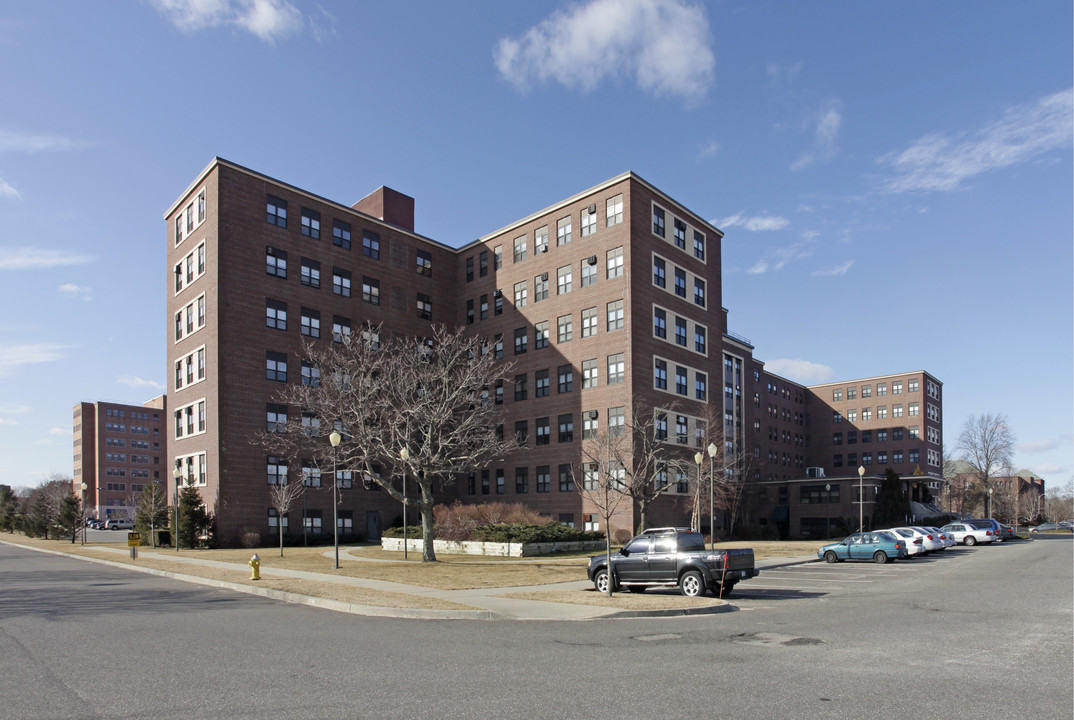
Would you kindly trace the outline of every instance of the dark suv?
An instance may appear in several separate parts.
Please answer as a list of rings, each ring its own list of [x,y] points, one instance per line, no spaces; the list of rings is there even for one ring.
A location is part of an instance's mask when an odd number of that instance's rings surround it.
[[[607,555],[599,555],[590,559],[587,574],[599,592],[607,592],[609,582],[614,583],[613,588],[622,587],[632,592],[642,592],[650,586],[678,586],[683,595],[698,596],[708,590],[721,597],[729,594],[737,582],[757,576],[752,548],[707,550],[702,535],[688,528],[656,528],[645,531],[631,540],[616,554],[612,555],[610,571]]]

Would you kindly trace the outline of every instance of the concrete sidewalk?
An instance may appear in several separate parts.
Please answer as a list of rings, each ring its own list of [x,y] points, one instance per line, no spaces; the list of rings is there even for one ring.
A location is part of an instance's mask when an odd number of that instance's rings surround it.
[[[261,567],[262,578],[286,577],[450,601],[478,608],[474,610],[438,610],[364,605],[175,572],[104,560],[1,540],[5,544],[124,568],[174,579],[353,614],[383,617],[435,619],[504,620],[551,620],[568,621],[619,618],[661,617],[707,614],[730,611],[735,608],[726,601],[715,601],[713,605],[687,609],[627,610],[569,603],[511,598],[503,595],[552,590],[585,590],[592,587],[587,579],[551,585],[446,590],[372,579],[358,578],[315,572]],[[178,556],[170,556],[169,561],[230,571],[243,575],[249,573],[249,565]],[[767,569],[816,561],[814,556],[757,561],[756,566],[762,572]],[[127,548],[94,547],[99,551],[120,556],[129,554]],[[341,549],[350,560],[360,560]],[[334,551],[328,550],[324,556],[331,557]]]

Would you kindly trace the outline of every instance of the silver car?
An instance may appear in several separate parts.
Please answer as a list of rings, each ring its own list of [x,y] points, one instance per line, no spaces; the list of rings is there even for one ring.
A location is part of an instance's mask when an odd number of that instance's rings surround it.
[[[945,525],[941,529],[944,533],[951,534],[957,542],[970,546],[980,543],[991,543],[997,540],[994,530],[985,528],[980,528],[966,522],[956,522]]]

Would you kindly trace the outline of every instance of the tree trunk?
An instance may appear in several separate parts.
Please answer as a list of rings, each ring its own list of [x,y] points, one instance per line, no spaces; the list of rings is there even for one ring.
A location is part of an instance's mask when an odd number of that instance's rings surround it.
[[[283,540],[283,529],[282,516],[278,516],[277,521],[278,519],[279,539],[280,557],[284,557]]]
[[[423,553],[422,562],[436,562],[434,543],[434,524],[433,505],[432,498],[426,498],[423,489],[423,501],[420,508],[421,513],[423,536]]]

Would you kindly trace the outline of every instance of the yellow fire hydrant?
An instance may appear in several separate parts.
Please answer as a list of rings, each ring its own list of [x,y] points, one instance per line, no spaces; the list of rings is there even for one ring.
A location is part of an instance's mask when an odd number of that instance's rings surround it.
[[[251,569],[251,580],[260,580],[260,557],[255,553],[249,562]]]

